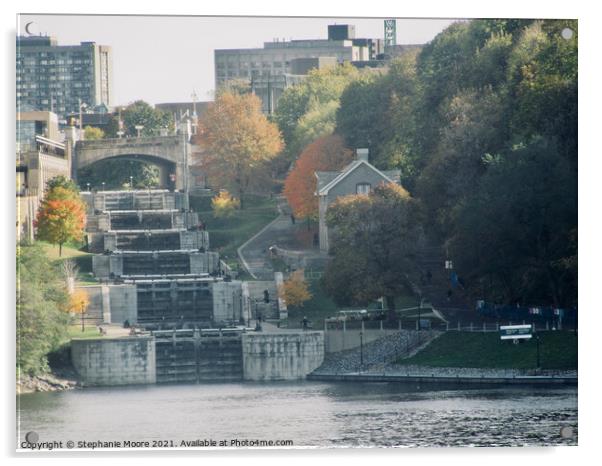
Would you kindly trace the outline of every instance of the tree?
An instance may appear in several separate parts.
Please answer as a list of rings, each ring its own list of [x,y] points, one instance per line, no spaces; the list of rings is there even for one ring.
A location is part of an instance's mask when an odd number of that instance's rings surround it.
[[[544,139],[539,139],[528,145],[519,147],[498,156],[486,156],[487,172],[480,180],[475,192],[456,208],[453,234],[449,242],[450,249],[460,274],[465,277],[467,286],[475,296],[499,302],[546,304],[557,306],[574,306],[577,302],[577,180],[570,167],[570,162],[560,154],[554,144]]]
[[[85,225],[86,215],[86,205],[79,197],[79,193],[59,185],[55,185],[47,190],[39,208],[36,219],[37,235],[38,239],[47,241],[52,244],[59,244],[59,256],[62,256],[62,246],[65,242],[75,240],[81,240],[83,236],[83,230]]]
[[[334,126],[338,101],[346,87],[364,73],[347,63],[343,65],[311,70],[303,81],[286,89],[278,101],[278,106],[273,116],[273,120],[277,123],[283,136],[286,148],[282,155],[290,164],[311,140],[307,136],[312,133],[317,137],[328,134]],[[321,128],[322,123],[327,123],[327,128]],[[300,122],[305,129],[298,129]],[[305,120],[301,122],[302,118],[309,113]]]
[[[87,126],[84,129],[84,139],[87,140],[97,140],[104,139],[105,137],[105,132],[101,129],[97,127]]]
[[[353,160],[353,152],[345,147],[342,138],[338,135],[323,136],[307,146],[295,163],[294,169],[290,172],[285,181],[284,188],[284,194],[296,217],[300,218],[315,219],[318,213],[318,199],[316,195],[317,186],[316,171],[332,171],[341,169]]]
[[[416,74],[416,62],[417,50],[409,50],[391,62],[388,72],[383,74],[367,74],[349,84],[341,96],[336,118],[336,131],[343,136],[347,145],[353,148],[365,147],[370,149],[370,162],[381,169],[400,169],[404,187],[413,188],[414,180],[421,165],[419,157],[420,151],[416,129],[415,114],[418,108],[419,86]]]
[[[268,121],[261,111],[261,101],[253,94],[240,95],[224,92],[209,106],[199,121],[198,142],[204,152],[199,164],[207,174],[210,184],[215,188],[222,188],[235,193],[244,209],[244,196],[257,179],[270,180],[267,165],[283,148],[281,136],[276,125]]]
[[[293,307],[301,306],[313,296],[309,290],[308,284],[304,277],[304,271],[301,269],[292,273],[288,279],[283,282],[279,291],[284,297],[286,304]]]
[[[378,186],[368,195],[351,195],[338,198],[327,210],[327,223],[330,231],[332,260],[327,267],[324,280],[327,292],[340,304],[364,304],[384,296],[392,317],[395,313],[395,297],[408,290],[410,286],[407,276],[415,266],[415,256],[420,238],[420,219],[415,200],[399,185],[390,183]]]
[[[304,115],[299,120],[293,132],[293,136],[289,148],[290,153],[299,154],[310,144],[321,137],[330,135],[334,132],[336,124],[336,115],[339,104],[335,99],[326,103],[320,104],[319,103],[312,105]]]
[[[84,316],[87,309],[90,303],[89,295],[86,291],[82,289],[78,289],[73,292],[70,296],[69,301],[69,312],[81,315],[81,331],[84,332],[85,330]]]
[[[137,160],[126,160],[115,158],[99,161],[78,171],[78,180],[82,186],[89,183],[92,188],[121,189],[125,184],[129,184],[131,178],[135,187],[144,188],[151,188],[160,186],[160,171],[159,167],[151,163],[144,162]]]
[[[154,108],[146,102],[139,100],[128,105],[125,109],[121,111],[121,116],[123,123],[124,136],[136,137],[138,132],[134,126],[139,125],[144,127],[141,131],[141,136],[151,136],[158,135],[161,129],[173,129],[174,123],[172,115],[170,113]],[[120,128],[119,127],[118,115],[114,115],[109,124],[107,131],[109,137],[117,137],[117,132]]]
[[[71,319],[66,311],[68,298],[60,273],[45,255],[43,249],[38,245],[28,245],[22,244],[17,247],[16,264],[17,268],[16,331],[16,361],[19,372],[34,375],[48,370],[47,354],[58,347],[65,340]]]
[[[230,193],[226,190],[221,190],[219,194],[213,197],[211,202],[214,215],[214,217],[219,218],[227,218],[233,216],[235,212],[240,206],[240,201],[230,195]]]

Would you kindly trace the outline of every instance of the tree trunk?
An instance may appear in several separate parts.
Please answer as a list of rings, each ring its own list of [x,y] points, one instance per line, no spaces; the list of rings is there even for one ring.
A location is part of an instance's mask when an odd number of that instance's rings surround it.
[[[62,255],[62,243],[59,243],[59,257],[63,256]]]

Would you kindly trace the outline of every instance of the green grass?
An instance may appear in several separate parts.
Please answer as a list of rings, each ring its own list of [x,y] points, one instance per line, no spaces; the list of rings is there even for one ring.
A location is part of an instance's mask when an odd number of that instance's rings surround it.
[[[231,218],[215,218],[211,209],[211,196],[190,195],[190,205],[193,210],[199,213],[199,217],[205,223],[210,239],[210,248],[217,251],[223,256],[227,257],[229,264],[236,257],[237,249],[266,225],[277,217],[276,200],[258,196],[248,196],[245,200],[245,209],[237,211]]]
[[[91,275],[92,271],[92,254],[82,250],[84,247],[83,243],[68,243],[63,245],[61,257],[57,246],[40,240],[39,243],[43,248],[48,258],[57,266],[62,262],[66,260],[73,260],[78,268],[77,282],[80,284],[95,284],[99,281]]]
[[[459,367],[513,369],[531,369],[536,367],[537,351],[537,344],[535,338],[515,345],[510,341],[501,341],[498,332],[481,333],[475,332],[460,332],[450,331],[439,337],[423,350],[411,358],[397,360],[398,364],[420,365],[435,367]],[[574,333],[567,331],[547,331],[537,333],[540,338],[540,361],[542,369],[577,369],[577,337]]]
[[[63,245],[62,250],[61,256],[59,256],[59,249],[58,245],[54,245],[43,241],[39,241],[39,243],[43,248],[48,258],[53,261],[62,261],[68,259],[72,259],[76,260],[81,257],[90,256],[92,255],[84,251],[80,250],[83,246],[78,244],[67,244]]]
[[[88,324],[85,324],[85,330],[82,332],[80,323],[72,325],[68,328],[68,339],[70,340],[73,338],[84,339],[88,339],[103,338],[96,326]]]
[[[359,306],[338,306],[322,287],[320,280],[307,280],[309,284],[312,295],[311,299],[305,302],[303,306],[288,308],[289,320],[289,327],[300,327],[300,322],[305,315],[312,323],[314,329],[322,329],[324,326],[324,319],[335,316],[339,310],[350,309],[365,309],[376,309],[378,304],[375,302],[363,307]],[[396,298],[396,302],[397,306],[416,306],[416,298],[409,296],[402,296]]]

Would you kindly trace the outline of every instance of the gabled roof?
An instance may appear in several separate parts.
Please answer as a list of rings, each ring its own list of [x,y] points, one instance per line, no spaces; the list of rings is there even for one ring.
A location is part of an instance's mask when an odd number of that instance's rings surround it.
[[[317,190],[318,192],[324,187],[338,176],[340,175],[341,171],[316,171],[315,175],[317,179]]]
[[[335,177],[328,182],[322,187],[320,187],[320,182],[321,178],[319,174],[326,173],[334,173],[332,172],[316,172],[316,176],[318,177],[318,195],[327,195],[330,189],[339,183],[355,170],[362,165],[365,165],[374,171],[386,181],[392,183],[399,184],[399,170],[394,170],[385,172],[381,171],[365,160],[357,160],[348,166]]]

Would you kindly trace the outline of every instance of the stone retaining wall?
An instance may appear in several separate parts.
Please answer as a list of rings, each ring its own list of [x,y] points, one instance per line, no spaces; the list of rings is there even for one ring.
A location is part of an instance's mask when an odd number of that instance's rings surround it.
[[[292,380],[303,378],[322,364],[324,357],[324,334],[320,331],[309,331],[305,332],[261,333],[250,333],[242,335],[243,361],[243,372],[245,380],[258,381]]]
[[[71,356],[73,365],[78,374],[85,385],[108,386],[139,384],[156,384],[155,340],[151,337],[131,337],[125,338],[75,339],[71,341]]]

